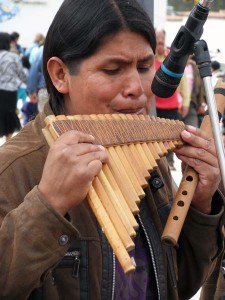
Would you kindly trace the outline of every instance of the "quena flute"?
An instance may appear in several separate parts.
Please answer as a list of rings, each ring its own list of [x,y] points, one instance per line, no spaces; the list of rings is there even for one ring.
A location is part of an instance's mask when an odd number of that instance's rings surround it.
[[[198,182],[198,175],[193,168],[187,167],[184,173],[179,187],[170,213],[165,227],[162,236],[162,240],[165,244],[173,246],[177,245],[178,239],[180,234],[187,214]],[[221,92],[215,94],[215,99],[217,107],[219,113],[223,114],[225,107],[225,82],[219,80],[214,89]],[[204,118],[200,128],[206,132],[212,137],[212,134],[210,118],[207,114]]]

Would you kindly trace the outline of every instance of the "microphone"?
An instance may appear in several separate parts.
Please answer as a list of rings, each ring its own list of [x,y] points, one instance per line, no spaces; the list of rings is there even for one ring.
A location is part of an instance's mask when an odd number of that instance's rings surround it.
[[[205,23],[209,13],[209,11],[214,0],[200,0],[198,4],[193,8],[187,20],[185,25],[181,27],[176,36],[171,46],[170,51],[168,55],[164,60],[155,75],[151,86],[152,90],[155,95],[163,98],[167,98],[173,95],[179,84],[183,74],[189,55],[193,53],[194,47],[195,42],[199,40],[203,32],[203,26]]]

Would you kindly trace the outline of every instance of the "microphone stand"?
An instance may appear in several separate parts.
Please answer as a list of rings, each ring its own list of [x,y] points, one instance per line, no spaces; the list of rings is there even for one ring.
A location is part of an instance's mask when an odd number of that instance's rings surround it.
[[[222,139],[222,133],[220,130],[217,108],[220,113],[223,113],[225,104],[225,82],[220,81],[217,84],[213,94],[213,91],[211,77],[211,62],[206,42],[204,41],[197,41],[194,45],[194,51],[196,58],[196,63],[199,69],[200,75],[203,80],[206,92],[207,103],[209,110],[209,115],[204,117],[200,128],[209,134],[209,136],[214,136],[215,143],[219,164],[223,185],[225,187],[225,160],[224,149]],[[198,183],[198,173],[191,167],[187,166],[184,172],[183,177],[176,195],[161,238],[165,244],[173,246],[177,245],[178,239],[181,231],[197,185]],[[216,101],[215,103],[214,92],[216,95]]]
[[[221,175],[224,188],[225,190],[225,156],[224,147],[222,139],[221,129],[220,129],[218,113],[214,95],[211,78],[212,74],[211,69],[211,61],[208,49],[207,43],[203,40],[198,40],[194,45],[194,52],[196,60],[196,63],[199,69],[200,76],[203,80],[204,85],[206,94],[206,97],[211,124],[218,158]]]

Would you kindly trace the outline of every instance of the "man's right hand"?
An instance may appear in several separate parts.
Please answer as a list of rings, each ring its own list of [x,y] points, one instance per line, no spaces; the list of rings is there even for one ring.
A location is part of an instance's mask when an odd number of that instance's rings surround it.
[[[53,207],[60,213],[64,215],[74,206],[78,205],[86,196],[94,178],[100,171],[102,167],[102,163],[108,162],[108,155],[103,146],[98,145],[94,145],[94,137],[84,133],[76,131],[68,131],[57,139],[50,148],[44,167],[42,177],[38,187],[40,191]]]

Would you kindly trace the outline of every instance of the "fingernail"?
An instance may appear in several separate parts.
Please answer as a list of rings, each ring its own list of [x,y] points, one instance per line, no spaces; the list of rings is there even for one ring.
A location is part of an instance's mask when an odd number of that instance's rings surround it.
[[[182,135],[187,138],[190,138],[191,137],[191,133],[185,130],[182,132]]]
[[[100,150],[104,150],[105,152],[105,147],[101,145],[98,145],[98,146]]]
[[[195,132],[196,131],[196,127],[190,125],[186,125],[186,129],[187,129],[192,132]]]

